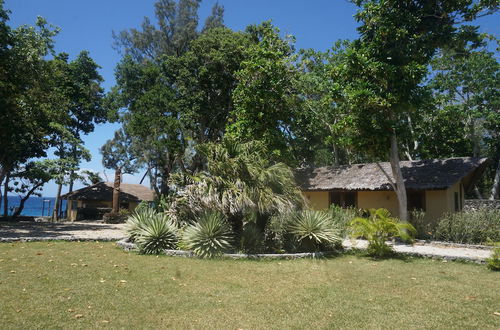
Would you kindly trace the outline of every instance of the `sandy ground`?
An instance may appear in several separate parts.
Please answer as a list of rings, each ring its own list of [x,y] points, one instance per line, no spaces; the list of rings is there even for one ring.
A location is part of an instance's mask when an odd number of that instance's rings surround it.
[[[0,241],[31,240],[118,240],[125,237],[124,224],[107,224],[96,222],[64,222],[56,223],[42,222],[38,223],[34,222],[19,222],[15,223],[0,223]]]
[[[20,222],[16,223],[0,223],[0,242],[43,240],[104,240],[109,241],[120,240],[125,237],[124,224],[106,224],[98,222],[66,222],[56,223],[42,222],[38,223],[34,222]],[[395,244],[394,248],[397,252],[449,259],[462,259],[481,262],[491,255],[491,250],[464,246],[447,246],[436,243],[420,243],[415,245]],[[367,242],[363,240],[352,240],[348,239],[343,241],[343,246],[347,248],[356,248],[363,249],[367,247]]]

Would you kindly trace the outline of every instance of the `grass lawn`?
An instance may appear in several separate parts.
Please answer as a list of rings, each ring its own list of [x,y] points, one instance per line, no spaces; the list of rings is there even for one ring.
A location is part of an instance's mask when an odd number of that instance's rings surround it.
[[[323,260],[268,261],[222,260],[204,260],[167,257],[143,256],[121,250],[112,243],[84,242],[34,242],[26,243],[0,244],[0,328],[9,328],[175,328],[274,329],[293,328],[394,328],[431,328],[500,329],[500,316],[493,314],[500,311],[500,273],[488,271],[484,265],[467,264],[419,259],[374,261],[366,258],[349,255]]]

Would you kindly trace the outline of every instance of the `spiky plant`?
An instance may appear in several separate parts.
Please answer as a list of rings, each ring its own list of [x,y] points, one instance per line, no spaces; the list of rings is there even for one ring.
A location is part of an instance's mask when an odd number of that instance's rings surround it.
[[[138,207],[127,220],[125,229],[129,240],[134,242],[142,227],[152,218],[156,216],[156,212],[153,208],[146,206],[141,206],[140,208]]]
[[[170,220],[166,214],[162,213],[156,213],[155,215],[143,223],[138,230],[135,240],[141,254],[160,254],[165,250],[175,248],[177,241],[177,229],[174,223]]]
[[[334,223],[328,213],[323,211],[309,210],[305,210],[292,215],[288,224],[288,231],[296,237],[300,243],[300,248],[310,251],[315,251],[327,248],[333,246],[341,241],[340,232],[338,228],[336,228]]]
[[[186,227],[183,234],[181,245],[192,251],[197,255],[204,258],[209,258],[217,256],[231,249],[232,245],[231,244],[232,235],[230,226],[222,213],[215,211],[209,211],[201,213],[196,222]]]
[[[351,236],[355,238],[359,238],[361,237],[367,239],[369,243],[368,248],[368,253],[375,257],[384,257],[394,252],[392,248],[385,243],[390,239],[399,238],[405,241],[411,241],[416,232],[415,228],[410,223],[399,222],[399,219],[393,218],[388,210],[381,208],[377,209],[369,209],[369,218],[358,217],[354,218],[350,224]]]

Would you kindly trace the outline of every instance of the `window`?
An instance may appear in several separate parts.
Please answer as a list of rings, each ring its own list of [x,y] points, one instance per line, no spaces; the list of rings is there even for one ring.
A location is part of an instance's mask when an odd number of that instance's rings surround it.
[[[456,212],[460,211],[459,194],[460,193],[456,192],[454,194],[454,200],[455,212]]]
[[[349,207],[356,207],[357,203],[357,192],[355,191],[331,191],[330,194],[330,204],[332,204],[346,208]]]
[[[418,210],[425,211],[426,211],[425,204],[425,191],[407,191],[407,207],[408,211]]]

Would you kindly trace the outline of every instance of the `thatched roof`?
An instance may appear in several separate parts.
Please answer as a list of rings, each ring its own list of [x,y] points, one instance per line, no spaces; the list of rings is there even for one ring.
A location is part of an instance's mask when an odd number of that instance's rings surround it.
[[[346,190],[392,190],[390,183],[380,167],[393,179],[390,163],[384,162],[382,163],[374,163],[347,165],[335,167],[330,166],[315,168],[299,169],[296,173],[296,178],[302,190],[307,191]],[[400,163],[406,188],[414,190],[429,190],[446,189],[462,179],[466,190],[473,184],[482,173],[487,163],[487,158],[465,158],[436,159],[415,161],[401,161]]]
[[[70,200],[103,201],[112,201],[113,183],[111,182],[101,182],[91,186],[83,188],[61,196],[64,199]],[[139,184],[130,184],[122,183],[120,186],[120,200],[126,202],[131,202],[150,201],[154,200],[154,193],[151,189]]]

